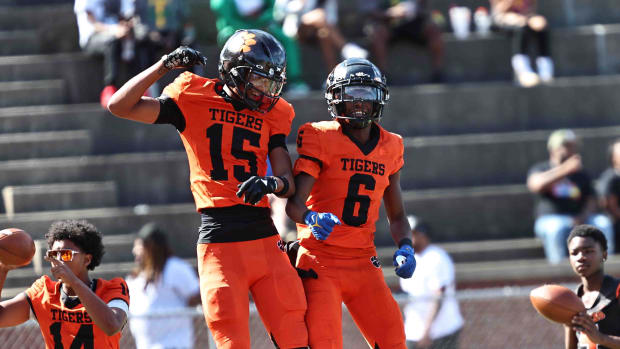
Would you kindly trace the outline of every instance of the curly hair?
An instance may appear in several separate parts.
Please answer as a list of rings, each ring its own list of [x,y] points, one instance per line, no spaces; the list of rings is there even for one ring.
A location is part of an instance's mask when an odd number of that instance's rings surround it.
[[[85,220],[65,220],[52,223],[46,235],[47,244],[50,249],[55,241],[68,240],[72,242],[80,248],[83,252],[92,256],[92,260],[86,269],[93,270],[99,265],[104,254],[104,247],[102,243],[102,235],[95,226]]]
[[[571,240],[575,237],[587,237],[591,238],[600,244],[602,251],[607,251],[608,246],[607,245],[607,240],[604,234],[597,228],[591,225],[583,224],[584,225],[579,225],[573,228],[569,235],[567,239],[567,244],[569,244]]]

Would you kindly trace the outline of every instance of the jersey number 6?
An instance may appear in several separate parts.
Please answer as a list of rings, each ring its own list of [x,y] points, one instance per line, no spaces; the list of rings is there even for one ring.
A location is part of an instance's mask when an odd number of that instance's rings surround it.
[[[368,216],[368,212],[371,201],[371,198],[367,195],[363,195],[359,194],[359,188],[363,185],[366,190],[374,191],[376,182],[373,176],[357,173],[350,177],[348,187],[347,196],[345,200],[341,218],[347,225],[354,226],[360,226],[367,222]],[[357,215],[355,215],[355,207],[359,204]]]

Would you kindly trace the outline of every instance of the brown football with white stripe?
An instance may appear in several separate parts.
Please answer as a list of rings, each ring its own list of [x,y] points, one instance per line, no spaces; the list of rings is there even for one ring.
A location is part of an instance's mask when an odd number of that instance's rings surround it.
[[[13,266],[21,266],[29,264],[33,257],[35,252],[35,245],[33,240],[28,233],[18,228],[8,228],[6,229],[0,230],[0,260],[3,264]]]

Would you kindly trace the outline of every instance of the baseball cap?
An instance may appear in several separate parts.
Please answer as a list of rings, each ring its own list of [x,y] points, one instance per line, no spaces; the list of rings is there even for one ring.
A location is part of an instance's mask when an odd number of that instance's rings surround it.
[[[547,145],[548,150],[552,150],[557,148],[567,143],[577,143],[577,138],[575,134],[572,130],[568,129],[560,129],[551,133],[548,140]]]

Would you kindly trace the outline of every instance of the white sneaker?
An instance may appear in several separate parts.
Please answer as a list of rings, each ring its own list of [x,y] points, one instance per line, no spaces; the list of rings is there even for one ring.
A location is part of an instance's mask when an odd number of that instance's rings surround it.
[[[536,58],[536,63],[538,72],[541,82],[548,83],[552,81],[554,76],[554,66],[553,62],[551,58],[546,56]]]
[[[368,51],[354,43],[346,43],[341,50],[341,54],[344,59],[356,58],[360,58],[365,59],[368,57]]]
[[[291,98],[298,98],[307,96],[310,92],[310,88],[306,83],[302,82],[297,82],[299,83],[294,83],[289,85],[285,93],[286,97]]]
[[[530,88],[528,87],[533,87],[539,84],[541,79],[539,77],[535,72],[523,72],[519,73],[515,73],[516,79],[518,84],[523,87]]]

